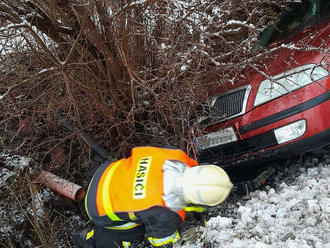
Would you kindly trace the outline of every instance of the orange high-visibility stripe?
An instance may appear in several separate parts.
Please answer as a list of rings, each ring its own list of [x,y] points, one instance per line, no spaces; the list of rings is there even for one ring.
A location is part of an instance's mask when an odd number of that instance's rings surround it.
[[[177,211],[177,212],[180,216],[183,221],[185,218],[185,210],[181,210]]]
[[[110,197],[110,183],[115,170],[122,162],[126,160],[127,159],[122,159],[112,163],[106,168],[101,177],[98,184],[97,189],[96,200],[96,204],[99,216],[108,215],[112,213],[112,205]]]
[[[104,209],[105,212],[110,219],[114,221],[122,221],[114,212],[112,206],[112,200],[110,199],[110,195],[109,188],[111,191],[110,186],[110,184],[115,171],[118,166],[120,166],[120,165],[123,160],[119,160],[111,165],[109,170],[105,172],[105,179],[103,182],[102,189],[101,187],[102,193],[102,205]]]

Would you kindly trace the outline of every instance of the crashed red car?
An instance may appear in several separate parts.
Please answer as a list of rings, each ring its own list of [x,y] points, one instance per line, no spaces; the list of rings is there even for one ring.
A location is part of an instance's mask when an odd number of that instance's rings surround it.
[[[287,157],[322,147],[330,144],[330,65],[330,1],[325,0],[314,1],[304,1],[291,6],[292,10],[282,15],[278,23],[269,27],[262,35],[259,44],[274,50],[271,60],[267,61],[262,72],[254,72],[247,75],[248,81],[235,83],[231,89],[213,96],[210,102],[211,115],[200,122],[205,125],[205,134],[197,139],[197,144],[199,151],[199,162],[204,163],[214,163],[226,167],[252,164],[256,161],[262,161],[279,156]]]

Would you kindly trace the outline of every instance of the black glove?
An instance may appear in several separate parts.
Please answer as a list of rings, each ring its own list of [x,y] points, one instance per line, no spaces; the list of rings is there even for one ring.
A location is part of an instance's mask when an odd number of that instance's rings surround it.
[[[206,222],[205,215],[202,211],[202,213],[198,212],[192,212],[192,214],[193,218],[197,225],[204,226],[206,226]]]

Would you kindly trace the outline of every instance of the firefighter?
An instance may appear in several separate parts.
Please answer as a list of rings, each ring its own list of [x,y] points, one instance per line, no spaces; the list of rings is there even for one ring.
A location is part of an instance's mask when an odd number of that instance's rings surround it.
[[[92,230],[84,231],[74,235],[73,239],[78,247],[99,248],[131,247],[131,242],[146,237],[153,246],[165,248],[170,247],[180,238],[177,228],[185,221],[185,211],[199,211],[206,206],[214,206],[219,204],[227,198],[233,186],[226,172],[218,166],[212,165],[200,165],[181,150],[150,147],[138,147],[132,149],[130,157],[121,159],[113,163],[106,162],[101,165],[95,173],[91,181],[85,197],[85,207],[87,214],[95,226]]]

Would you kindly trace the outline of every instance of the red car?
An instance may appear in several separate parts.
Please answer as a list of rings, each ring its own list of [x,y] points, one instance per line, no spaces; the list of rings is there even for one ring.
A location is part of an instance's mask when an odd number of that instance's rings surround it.
[[[330,63],[330,0],[317,0],[291,4],[291,10],[283,14],[277,24],[271,26],[263,32],[259,44],[273,50],[271,58],[259,72],[253,72],[247,75],[248,81],[238,83],[226,92],[220,92],[211,99],[211,115],[200,122],[205,125],[205,134],[197,139],[197,143],[199,151],[199,162],[204,163],[216,163],[226,168],[250,164],[279,156],[287,157],[322,147],[330,144]]]

